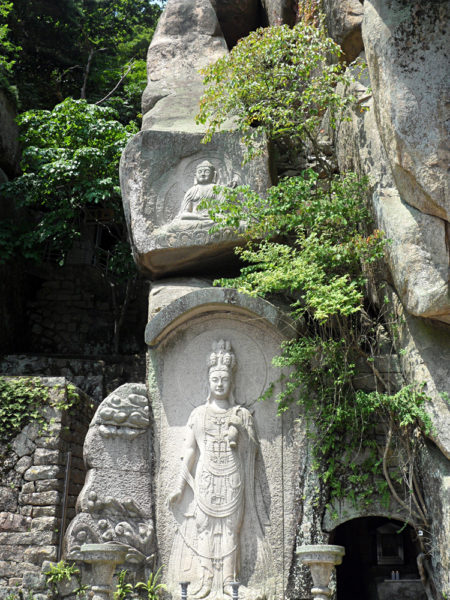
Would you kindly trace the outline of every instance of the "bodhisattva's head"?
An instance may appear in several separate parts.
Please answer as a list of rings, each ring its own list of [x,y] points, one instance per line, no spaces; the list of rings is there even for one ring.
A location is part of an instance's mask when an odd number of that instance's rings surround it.
[[[208,358],[208,377],[210,393],[209,394],[209,399],[225,400],[229,398],[232,389],[233,377],[233,373],[236,363],[236,359],[229,341],[221,340],[213,344],[213,351]]]
[[[214,182],[215,178],[216,172],[214,165],[208,161],[204,161],[198,165],[196,169],[195,184],[206,185]]]
[[[231,374],[228,369],[214,369],[209,372],[209,378],[210,398],[222,400],[228,399],[230,393],[231,387]]]

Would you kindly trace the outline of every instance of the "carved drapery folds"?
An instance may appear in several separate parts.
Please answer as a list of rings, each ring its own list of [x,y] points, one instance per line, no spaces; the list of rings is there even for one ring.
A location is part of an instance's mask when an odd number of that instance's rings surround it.
[[[231,585],[240,575],[241,560],[247,560],[245,549],[241,547],[240,533],[243,522],[252,522],[255,546],[259,546],[259,561],[267,579],[274,579],[274,567],[270,547],[265,539],[264,525],[268,520],[267,514],[259,515],[255,494],[261,491],[255,484],[255,462],[259,444],[253,417],[248,409],[236,403],[233,387],[233,371],[236,366],[236,358],[229,341],[219,340],[213,343],[213,347],[208,359],[209,392],[205,402],[192,411],[187,423],[186,445],[177,485],[170,498],[177,524],[168,573],[170,580],[191,581],[190,597],[217,600],[232,595]],[[184,494],[189,495],[186,501],[188,508],[177,514],[176,506]]]

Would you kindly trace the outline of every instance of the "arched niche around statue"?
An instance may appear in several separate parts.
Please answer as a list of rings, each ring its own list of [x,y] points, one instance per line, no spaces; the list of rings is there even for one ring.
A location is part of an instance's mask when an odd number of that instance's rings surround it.
[[[155,453],[156,535],[160,562],[164,567],[164,580],[172,597],[178,595],[180,581],[190,581],[190,596],[214,599],[226,599],[231,579],[239,579],[246,598],[282,598],[285,591],[294,548],[296,519],[295,482],[300,454],[297,446],[295,411],[289,411],[278,417],[274,398],[261,402],[257,400],[273,382],[276,389],[280,371],[272,365],[272,358],[279,353],[282,341],[295,335],[290,319],[270,303],[228,289],[200,288],[174,299],[158,311],[146,326],[146,341],[149,347],[149,384],[155,422],[154,449]],[[223,387],[214,380],[223,377],[226,381]]]

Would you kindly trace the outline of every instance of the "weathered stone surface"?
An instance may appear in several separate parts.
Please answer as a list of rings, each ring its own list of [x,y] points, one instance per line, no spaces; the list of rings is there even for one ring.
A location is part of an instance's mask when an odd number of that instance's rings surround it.
[[[47,492],[34,493],[26,494],[21,494],[20,499],[21,503],[34,506],[46,506],[60,503],[61,498],[61,494],[55,491],[49,491]]]
[[[23,474],[31,465],[33,461],[31,457],[29,456],[23,456],[23,457],[19,459],[15,466],[15,471],[19,473],[19,474]]]
[[[16,491],[8,487],[0,487],[0,505],[4,511],[10,511],[12,512],[16,510],[17,506],[17,495]]]
[[[24,575],[22,583],[24,588],[28,590],[44,589],[46,586],[46,577],[44,573],[26,572]]]
[[[24,475],[24,479],[27,481],[34,481],[46,479],[62,478],[64,475],[63,469],[57,465],[34,465],[27,470]]]
[[[60,442],[59,431],[60,433],[60,427],[56,425],[53,425],[45,436],[40,437],[36,438],[35,443],[38,448],[51,449],[58,449]]]
[[[148,470],[149,454],[149,447],[147,435],[131,437],[136,430],[132,429],[126,432],[129,435],[120,437],[116,435],[111,435],[107,438],[98,434],[97,429],[91,428],[86,437],[86,451],[85,455],[86,465],[89,468],[102,468],[115,469],[122,471],[144,472]],[[109,434],[112,429],[111,427],[107,430]],[[129,446],[132,439],[133,441],[132,447]]]
[[[156,282],[152,284],[149,296],[149,322],[163,308],[167,306],[173,301],[195,290],[212,286],[212,280],[192,278],[174,278],[172,279],[166,279],[161,282]]]
[[[63,491],[64,479],[47,479],[45,480],[37,480],[35,483],[35,488],[37,492],[56,491]]]
[[[15,569],[15,565],[16,564],[11,561],[0,560],[0,577],[8,577],[8,578],[15,575],[16,570]],[[0,587],[6,585],[5,580],[0,579]]]
[[[36,486],[34,481],[30,482],[28,482],[23,484],[21,488],[21,493],[24,494],[28,494],[32,493],[36,491]]]
[[[57,555],[57,547],[50,545],[45,545],[38,547],[33,547],[29,548],[24,551],[24,560],[31,563],[40,565],[45,560],[56,561]]]
[[[154,541],[153,536],[150,439],[150,415],[145,385],[129,383],[119,387],[102,402],[93,418],[85,441],[84,456],[88,471],[85,482],[77,501],[77,514],[69,526],[65,538],[66,553],[73,559],[80,558],[80,548],[85,543],[119,542],[128,545],[127,562],[141,565],[152,553]]]
[[[276,308],[258,299],[251,311],[243,297],[235,292],[215,303],[211,297],[231,290],[202,289],[186,294],[184,286],[176,286],[181,296],[174,300],[174,290],[165,297],[173,299],[168,306],[162,307],[147,327],[146,340],[150,347],[150,387],[155,418],[156,480],[156,523],[158,544],[162,563],[168,565],[167,578],[170,592],[176,595],[182,575],[191,581],[192,589],[204,586],[204,593],[221,592],[233,575],[241,581],[243,594],[253,597],[264,594],[281,598],[290,567],[295,533],[294,481],[298,470],[293,414],[287,413],[280,419],[275,417],[276,407],[274,402],[257,403],[256,399],[277,376],[270,359],[278,350],[283,336],[264,315],[276,315]],[[280,434],[292,426],[293,437]],[[196,526],[202,535],[195,536]]]
[[[209,0],[169,0],[160,19],[149,49],[147,59],[148,83],[142,98],[143,129],[190,131],[201,130],[195,123],[199,100],[202,93],[202,76],[197,71],[227,54],[227,46],[214,10]]]
[[[337,157],[341,171],[356,170],[369,177],[373,204],[379,229],[383,231],[390,242],[386,247],[385,253],[395,287],[407,311],[414,315],[450,322],[450,306],[448,280],[448,270],[449,260],[445,221],[417,210],[409,202],[409,198],[400,194],[393,177],[388,158],[379,135],[373,99],[368,90],[370,83],[366,76],[354,85],[352,90],[359,98],[360,106],[369,109],[362,113],[358,107],[353,113],[351,121],[342,123],[336,135]]]
[[[391,241],[386,251],[389,266],[393,275],[396,286],[408,311],[413,315],[438,319],[450,323],[450,300],[448,282],[448,274],[449,258],[447,244],[446,225],[443,220],[423,213],[403,202],[395,188],[382,190],[373,197],[379,227]]]
[[[2,544],[1,553],[2,551],[1,558],[6,562],[15,562],[15,561],[19,562],[22,560],[24,553],[24,547],[10,544]]]
[[[203,197],[205,189],[214,188],[213,182],[222,185],[248,184],[254,190],[263,195],[270,184],[270,173],[267,153],[242,167],[245,148],[237,133],[216,134],[206,146],[201,144],[202,134],[156,131],[142,131],[131,139],[122,156],[120,169],[123,203],[134,256],[140,268],[156,278],[170,274],[206,271],[223,266],[232,257],[232,250],[238,242],[236,234],[230,230],[223,230],[210,234],[212,223],[203,213],[197,211],[196,206],[199,197]],[[200,165],[206,161],[213,165],[208,178],[215,169],[216,181],[200,184],[198,180]],[[206,196],[211,197],[208,190]]]
[[[448,50],[450,46],[447,28],[449,4],[444,2],[427,2],[425,10],[423,3],[394,0],[388,3],[381,0],[368,0],[364,3],[363,36],[374,98],[374,108],[379,134],[388,157],[396,185],[403,200],[420,211],[448,221],[450,208],[447,165],[449,161],[448,136],[445,125],[449,89],[447,76],[449,59]]]
[[[8,512],[0,512],[0,532],[11,531],[25,531],[29,527],[31,523],[31,519],[27,517],[20,515],[16,513]]]
[[[52,544],[56,542],[58,538],[57,532],[53,531],[28,531],[26,532],[0,532],[0,545],[8,544],[25,547],[36,546],[40,546],[43,544]]]
[[[360,98],[360,104],[370,109],[364,112],[354,111],[351,120],[343,123],[336,135],[337,155],[341,171],[354,170],[369,177],[373,204],[378,226],[390,241],[385,250],[386,260],[395,289],[388,286],[376,290],[374,299],[381,306],[386,306],[385,297],[391,301],[390,312],[398,318],[394,337],[406,382],[425,382],[433,403],[428,407],[438,434],[433,438],[446,456],[450,458],[450,411],[440,395],[444,392],[450,393],[450,352],[448,326],[442,323],[440,327],[417,317],[426,317],[446,322],[450,321],[450,304],[448,296],[448,253],[444,221],[421,212],[408,205],[400,195],[395,185],[389,163],[378,133],[368,79],[363,79],[355,84],[352,91]]]
[[[326,16],[326,25],[328,30],[329,36],[340,45],[343,51],[345,60],[350,62],[357,58],[360,53],[364,48],[362,39],[361,28],[363,13],[363,4],[358,0],[324,0],[323,5],[323,11]]]
[[[31,454],[34,450],[35,446],[34,442],[30,440],[23,431],[16,436],[12,442],[11,446],[15,453],[20,457]]]
[[[32,530],[45,531],[56,531],[58,527],[59,523],[59,519],[52,517],[39,517],[33,519],[31,527]]]
[[[441,588],[443,598],[450,593],[450,581],[448,577],[450,570],[450,547],[448,543],[450,535],[450,463],[433,444],[426,444],[419,456],[420,468],[423,484],[425,501],[429,515],[432,515],[430,530],[428,534],[436,550],[430,553],[429,559],[433,568],[433,575],[436,585]]]
[[[148,429],[150,424],[148,403],[145,386],[141,384],[125,384],[116,390],[105,399],[98,409],[93,419],[85,441],[84,456],[87,467],[102,470],[108,469],[122,471],[148,472],[149,456],[149,446]]]
[[[109,510],[114,514],[119,513],[126,515],[147,517],[151,515],[151,490],[149,480],[149,471],[143,473],[130,471],[127,477],[126,485],[124,485],[124,472],[118,469],[89,469],[85,485],[78,499],[77,506],[81,512],[101,514]]]
[[[297,8],[297,4],[296,0],[262,0],[262,4],[265,14],[267,23],[272,26],[283,24],[293,25],[295,22]]]
[[[48,506],[32,506],[32,516],[33,518],[58,516],[59,518],[61,515],[62,509],[60,505]]]
[[[177,279],[173,285],[173,280],[166,280],[165,284],[169,289],[163,295],[167,300],[171,299],[171,303],[166,306],[166,310],[162,311],[161,299],[157,299],[159,310],[146,326],[145,339],[150,348],[156,347],[173,328],[177,327],[191,317],[199,306],[212,306],[216,312],[226,312],[234,308],[243,314],[257,315],[261,319],[268,322],[287,338],[296,335],[297,331],[292,321],[285,313],[269,302],[263,302],[258,298],[254,298],[248,295],[239,293],[234,289],[207,287],[200,288],[196,285],[186,294],[186,287],[177,285]],[[150,295],[149,314],[154,314],[153,306],[154,296]]]
[[[450,460],[450,407],[442,394],[450,394],[450,327],[416,318],[408,314],[394,290],[388,285],[385,290],[385,296],[389,301],[388,307],[399,325],[396,329],[396,346],[403,349],[399,356],[403,372],[408,382],[417,382],[425,384],[424,390],[430,397],[432,401],[426,406],[435,427],[430,436],[446,457]]]
[[[29,440],[34,441],[38,438],[40,434],[41,426],[40,424],[36,422],[32,422],[25,426],[22,432],[24,433]],[[22,372],[22,369],[20,369],[20,372]]]
[[[34,454],[33,461],[35,465],[44,465],[53,464],[51,465],[59,464],[60,460],[60,452],[57,450],[53,450],[41,448],[37,448]]]

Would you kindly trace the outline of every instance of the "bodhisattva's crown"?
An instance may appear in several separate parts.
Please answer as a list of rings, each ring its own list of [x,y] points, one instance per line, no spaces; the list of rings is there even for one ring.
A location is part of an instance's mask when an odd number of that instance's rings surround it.
[[[213,352],[209,355],[207,363],[209,371],[226,370],[232,371],[236,364],[236,358],[229,341],[224,340],[220,340],[212,343]]]
[[[214,171],[216,170],[213,164],[207,160],[204,161],[197,165],[196,169],[198,169],[200,167],[207,167],[212,170]]]

